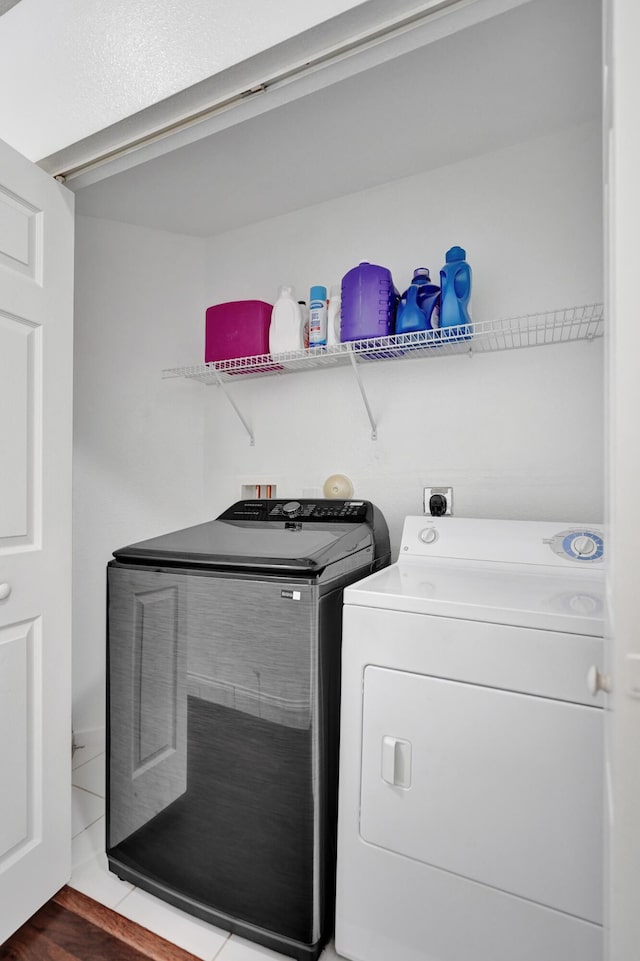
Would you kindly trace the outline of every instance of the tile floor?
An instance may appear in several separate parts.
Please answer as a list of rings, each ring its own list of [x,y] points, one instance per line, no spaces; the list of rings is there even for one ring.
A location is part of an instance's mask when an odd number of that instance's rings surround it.
[[[285,961],[284,956],[194,918],[119,879],[109,872],[104,847],[105,813],[104,732],[82,732],[73,760],[72,819],[72,875],[69,885],[190,952],[204,961]],[[320,961],[333,961],[340,958],[330,944],[322,954]]]

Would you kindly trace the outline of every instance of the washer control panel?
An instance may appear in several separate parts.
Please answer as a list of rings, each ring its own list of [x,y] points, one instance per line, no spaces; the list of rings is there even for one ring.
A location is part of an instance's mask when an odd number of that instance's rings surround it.
[[[266,499],[241,501],[228,508],[218,519],[223,520],[257,522],[285,522],[289,521],[333,523],[341,524],[348,523],[358,524],[371,522],[373,517],[373,506],[367,501],[332,499],[307,500]]]
[[[545,541],[554,553],[561,557],[574,561],[591,563],[602,562],[604,553],[604,542],[602,533],[596,529],[588,528],[571,528],[559,532],[552,537]]]

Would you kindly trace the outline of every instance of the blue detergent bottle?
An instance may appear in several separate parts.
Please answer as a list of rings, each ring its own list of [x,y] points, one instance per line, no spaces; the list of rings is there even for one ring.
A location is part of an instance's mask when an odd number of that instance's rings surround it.
[[[435,329],[439,326],[440,289],[436,284],[432,284],[428,268],[420,267],[414,270],[413,277],[410,285],[402,296],[397,311],[395,331],[397,335],[413,332]]]
[[[437,329],[440,324],[440,315],[441,293],[440,287],[436,284],[431,282],[430,274],[428,268],[417,268],[414,272],[414,277],[411,284],[415,284],[419,277],[419,284],[418,303],[426,317],[427,321],[427,329]]]
[[[468,340],[473,336],[473,328],[468,311],[468,307],[471,291],[472,270],[466,260],[466,252],[462,247],[454,246],[447,251],[445,257],[446,263],[440,272],[441,286],[440,330],[442,340]]]
[[[398,335],[426,330],[427,326],[427,320],[425,315],[418,303],[419,286],[415,284],[411,284],[403,295],[398,305],[396,318],[395,333]]]

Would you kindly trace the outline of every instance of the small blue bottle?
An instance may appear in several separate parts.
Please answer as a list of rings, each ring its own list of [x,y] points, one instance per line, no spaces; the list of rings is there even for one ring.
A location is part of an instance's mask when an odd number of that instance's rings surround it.
[[[309,346],[313,347],[326,346],[327,340],[327,290],[325,286],[317,285],[310,288],[309,342]]]
[[[466,260],[466,252],[462,247],[454,246],[448,250],[445,257],[446,263],[440,272],[441,286],[440,333],[442,340],[469,340],[473,335],[473,328],[468,311],[468,307],[471,291],[472,270]]]
[[[415,268],[411,283],[403,295],[398,306],[395,331],[397,335],[413,332],[435,329],[439,326],[440,287],[431,283],[429,270],[423,267]]]

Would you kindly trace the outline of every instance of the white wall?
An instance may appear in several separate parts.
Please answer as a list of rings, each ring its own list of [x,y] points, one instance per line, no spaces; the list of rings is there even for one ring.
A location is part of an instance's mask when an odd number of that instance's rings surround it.
[[[252,479],[275,482],[285,497],[318,487],[333,472],[345,473],[354,481],[356,495],[373,500],[382,508],[392,526],[392,544],[397,547],[402,517],[420,511],[423,485],[452,484],[456,513],[464,516],[601,520],[603,513],[603,420],[602,341],[490,354],[368,365],[362,373],[379,426],[379,441],[370,441],[368,423],[352,373],[347,369],[314,372],[230,386],[256,434],[254,449],[223,396],[213,388],[205,401],[207,413],[205,445],[207,492],[213,513],[238,496],[241,484]],[[362,259],[389,266],[400,289],[410,281],[412,267],[425,264],[437,273],[449,245],[465,246],[474,271],[473,314],[479,321],[602,300],[602,254],[600,132],[595,126],[585,126],[235,231],[209,240],[207,294],[209,303],[251,297],[273,301],[279,283],[291,281],[305,298],[311,283],[333,284]]]
[[[375,443],[350,369],[318,371],[232,384],[229,389],[256,431],[254,448],[219,388],[159,377],[163,368],[199,363],[203,356],[205,306],[229,299],[274,299],[279,282],[294,282],[302,296],[311,283],[333,283],[362,258],[390,266],[398,287],[406,286],[414,266],[425,264],[437,272],[449,245],[464,244],[474,271],[473,314],[478,320],[602,300],[602,243],[599,129],[579,128],[277,218],[208,241],[81,217],[78,230],[76,338],[74,683],[76,729],[100,725],[103,720],[105,565],[114,547],[213,517],[239,497],[242,482],[274,482],[285,497],[320,489],[326,476],[339,471],[353,478],[356,496],[373,500],[385,512],[397,550],[403,516],[420,511],[423,485],[452,484],[456,514],[461,516],[601,520],[603,512],[602,341],[500,353],[371,364],[361,370],[380,429]]]
[[[168,384],[160,379],[160,371],[174,363],[177,351],[186,349],[195,357],[201,352],[202,338],[197,321],[202,311],[204,265],[202,240],[82,217],[77,219],[76,260],[74,427],[74,527],[73,550],[74,581],[73,652],[74,730],[98,727],[104,724],[105,644],[105,566],[113,550],[131,542],[201,520],[203,500],[202,447],[203,408],[198,387],[186,382]]]

